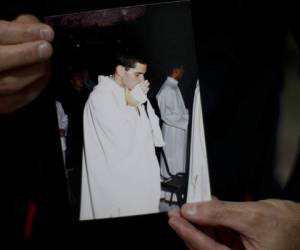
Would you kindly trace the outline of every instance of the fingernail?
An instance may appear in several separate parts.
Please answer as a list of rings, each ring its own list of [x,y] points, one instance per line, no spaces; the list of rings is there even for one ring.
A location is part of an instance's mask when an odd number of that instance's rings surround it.
[[[40,37],[42,40],[51,41],[52,41],[54,37],[54,33],[53,30],[47,27],[43,28],[40,31]]]
[[[182,212],[187,215],[193,216],[196,215],[197,211],[197,209],[196,205],[192,204],[185,204],[182,208]]]
[[[176,209],[173,209],[169,211],[168,210],[168,215],[169,217],[178,216],[180,215],[180,209],[178,208],[174,208]]]
[[[38,54],[41,59],[46,59],[50,57],[52,53],[52,49],[50,45],[48,43],[44,42],[45,43],[41,43],[38,47]]]
[[[177,223],[176,219],[172,218],[171,217],[168,221],[168,223],[172,228],[176,228],[177,224]]]

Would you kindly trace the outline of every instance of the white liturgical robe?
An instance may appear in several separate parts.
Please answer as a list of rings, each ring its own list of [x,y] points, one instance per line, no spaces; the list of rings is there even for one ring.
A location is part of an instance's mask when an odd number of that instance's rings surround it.
[[[191,137],[190,158],[189,179],[188,183],[187,202],[191,202],[206,201],[211,199],[211,194],[209,176],[207,157],[206,150],[205,137],[203,121],[201,100],[200,95],[200,90],[199,81],[198,79],[197,84],[195,91],[193,104],[192,125]]]
[[[163,122],[162,126],[162,130],[165,143],[166,144],[164,148],[165,153],[170,170],[173,175],[179,172],[185,172],[186,155],[187,133],[189,118],[188,110],[186,108],[180,90],[178,86],[178,81],[170,77],[168,77],[162,86],[156,97],[157,99],[161,115],[161,118]],[[165,169],[165,165],[163,160],[161,160],[162,173],[166,178],[168,175]]]
[[[125,90],[109,77],[99,76],[99,84],[95,87],[86,104],[84,112],[84,144],[82,174],[82,184],[80,218],[82,220],[142,214],[149,213],[154,213],[159,211],[160,189],[160,171],[158,162],[155,153],[154,141],[155,142],[153,127],[145,111],[144,106],[140,105],[137,109],[126,105],[125,96]],[[154,112],[148,101],[148,107],[153,117]],[[158,127],[158,118],[155,116]]]

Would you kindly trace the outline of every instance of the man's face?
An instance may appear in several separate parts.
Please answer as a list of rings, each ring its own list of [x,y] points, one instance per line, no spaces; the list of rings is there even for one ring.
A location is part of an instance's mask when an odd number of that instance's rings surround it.
[[[122,82],[124,86],[131,90],[138,84],[144,81],[144,76],[147,70],[147,66],[146,64],[136,63],[136,64],[134,68],[130,68],[127,70],[125,70],[124,74],[122,77]]]
[[[82,90],[83,86],[83,80],[81,75],[77,74],[76,73],[73,77],[73,79],[71,79],[71,83],[74,89],[79,92]]]
[[[175,68],[173,72],[174,72],[175,79],[180,80],[183,76],[184,72],[184,68],[182,65],[181,67]]]

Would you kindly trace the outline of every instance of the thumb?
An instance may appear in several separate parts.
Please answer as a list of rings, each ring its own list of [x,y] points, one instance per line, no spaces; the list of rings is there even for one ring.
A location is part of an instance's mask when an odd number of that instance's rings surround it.
[[[240,233],[244,233],[248,231],[249,226],[249,222],[248,215],[252,210],[253,202],[228,202],[217,200],[210,200],[212,201],[194,203],[186,204],[182,207],[181,212],[182,216],[189,221],[195,224],[206,226],[223,226],[234,230]]]

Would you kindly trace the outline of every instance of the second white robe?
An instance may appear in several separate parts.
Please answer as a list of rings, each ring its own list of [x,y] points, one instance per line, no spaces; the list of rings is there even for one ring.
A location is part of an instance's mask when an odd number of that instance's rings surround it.
[[[178,86],[178,82],[174,79],[170,77],[168,77],[162,86],[156,97],[158,102],[159,110],[160,108],[161,118],[163,122],[162,126],[162,130],[165,143],[166,144],[164,149],[165,153],[171,173],[175,174],[179,172],[185,172],[186,156],[187,132],[189,117],[188,111],[185,107],[184,101]],[[167,171],[166,173],[164,161],[161,160],[162,172],[165,177],[169,177]]]

